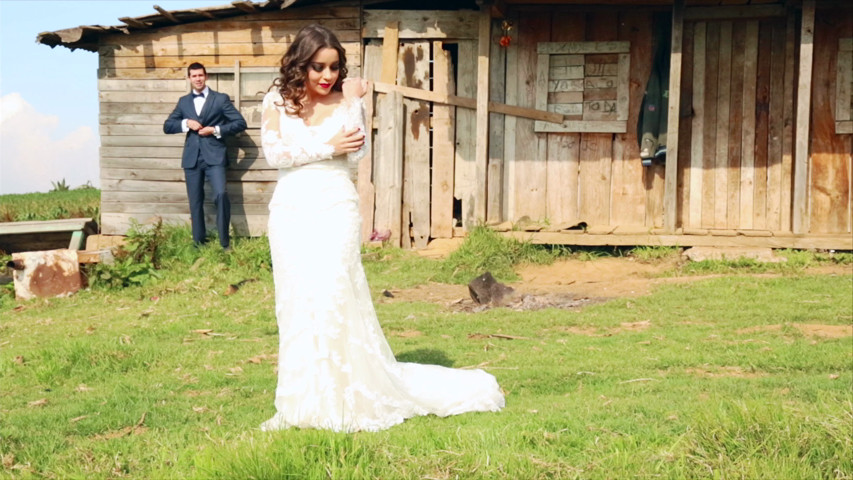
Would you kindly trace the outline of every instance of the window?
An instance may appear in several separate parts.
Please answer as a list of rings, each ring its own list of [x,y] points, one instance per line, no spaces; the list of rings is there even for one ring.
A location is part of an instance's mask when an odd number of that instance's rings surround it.
[[[538,55],[536,93],[536,108],[563,114],[567,119],[561,124],[537,121],[534,128],[535,132],[583,132],[626,133],[627,127],[629,91],[630,42],[543,42],[538,44]]]

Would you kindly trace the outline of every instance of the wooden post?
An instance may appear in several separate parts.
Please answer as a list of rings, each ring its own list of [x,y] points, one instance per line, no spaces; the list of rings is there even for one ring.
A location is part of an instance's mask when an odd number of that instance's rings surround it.
[[[476,184],[474,214],[476,221],[483,223],[486,219],[486,200],[489,133],[489,93],[490,73],[489,69],[491,34],[491,20],[488,6],[484,6],[479,16],[479,28],[477,74],[476,136],[475,169]]]
[[[396,83],[398,59],[398,22],[394,21],[387,24],[385,28],[383,41],[382,54],[382,64],[380,77],[380,81],[392,84]]]
[[[672,24],[670,77],[668,106],[667,147],[664,192],[664,226],[666,231],[674,232],[676,228],[677,214],[677,180],[680,102],[681,89],[682,51],[684,0],[675,0],[673,5]]]
[[[812,75],[813,64],[815,0],[803,0],[803,6],[801,24],[801,38],[797,97],[795,143],[794,174],[794,188],[792,218],[793,232],[797,234],[805,233],[808,229],[808,214],[806,193],[808,176],[809,137]]]

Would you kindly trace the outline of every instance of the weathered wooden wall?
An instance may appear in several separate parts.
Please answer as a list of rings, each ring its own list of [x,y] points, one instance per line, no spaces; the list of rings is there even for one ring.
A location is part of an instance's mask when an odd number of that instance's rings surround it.
[[[365,239],[375,230],[379,234],[390,232],[390,242],[405,247],[425,247],[430,238],[448,238],[476,221],[477,198],[485,198],[485,178],[478,178],[474,156],[476,143],[476,113],[471,109],[377,92],[374,125],[377,129],[373,147],[372,177],[359,176],[359,190],[376,192],[372,199],[368,193],[362,196],[362,217],[373,221],[364,225]],[[373,81],[470,98],[476,97],[477,67],[477,11],[447,11],[441,12],[364,10],[364,76]]]
[[[741,18],[705,19],[695,13],[683,26],[680,131],[679,139],[669,139],[668,149],[678,149],[677,188],[677,227],[692,234],[749,234],[753,232],[792,232],[794,128],[799,48],[799,11],[792,9],[752,10],[747,8],[736,11]],[[525,217],[546,225],[545,229],[557,230],[583,223],[596,232],[630,233],[663,227],[664,164],[641,167],[636,130],[637,121],[654,54],[653,28],[671,17],[640,8],[587,10],[533,7],[516,11],[512,19],[516,27],[512,46],[506,51],[506,103],[533,107],[536,87],[536,45],[540,42],[585,41],[627,41],[631,43],[629,116],[627,133],[534,133],[531,120],[507,117],[503,121],[503,146],[502,219],[516,222]],[[851,232],[851,135],[835,134],[836,64],[839,39],[850,36],[853,10],[839,7],[833,10],[819,10],[816,24],[808,197],[809,233],[840,233]],[[490,195],[496,186],[489,181]]]
[[[538,42],[630,42],[627,130],[623,133],[536,133],[533,119],[491,112],[486,165],[478,165],[475,110],[387,93],[371,93],[372,154],[360,164],[359,185],[365,237],[388,230],[395,245],[423,247],[429,239],[455,236],[483,220],[493,223],[529,219],[555,231],[582,224],[595,233],[644,234],[663,226],[665,165],[641,166],[636,126],[654,55],[654,29],[671,19],[666,8],[519,7],[510,11],[512,43],[507,49],[498,45],[501,19],[492,23],[490,101],[536,108]],[[187,221],[188,211],[180,161],[183,135],[163,135],[161,125],[179,97],[188,91],[185,66],[197,60],[209,67],[212,88],[228,93],[249,121],[249,131],[231,141],[228,189],[232,199],[232,222],[238,234],[263,234],[276,173],[265,164],[259,142],[260,101],[293,34],[304,25],[317,21],[335,30],[346,47],[351,71],[376,81],[471,98],[477,97],[477,11],[420,12],[361,9],[354,7],[304,7],[102,38],[100,52],[102,219],[104,233],[125,233],[132,217],[144,222],[156,215],[168,220]],[[773,15],[727,19],[688,18],[683,29],[680,135],[667,146],[678,150],[677,225],[683,233],[724,235],[728,232],[791,232],[795,110],[799,49],[799,12],[775,10]],[[851,134],[835,134],[836,72],[839,38],[853,37],[853,14],[850,9],[819,10],[815,30],[808,207],[809,233],[850,233],[853,220],[851,197]],[[215,220],[210,203],[207,222]]]
[[[232,225],[238,235],[258,235],[266,232],[267,208],[278,175],[264,162],[260,142],[260,101],[275,76],[281,57],[298,29],[311,23],[320,23],[334,30],[345,47],[351,74],[359,75],[361,64],[360,7],[311,7],[245,15],[234,19],[184,24],[126,35],[102,36],[99,49],[99,81],[101,146],[102,232],[109,234],[125,234],[132,218],[144,223],[156,215],[167,221],[187,222],[189,217],[183,171],[180,162],[184,136],[163,134],[162,125],[180,97],[189,91],[185,68],[195,60],[205,65],[211,77],[209,85],[212,89],[229,94],[250,125],[246,132],[229,140],[228,190],[232,204]],[[215,225],[215,211],[211,198],[204,207],[209,227]]]
[[[630,41],[629,113],[626,133],[534,133],[532,120],[506,116],[503,120],[503,157],[504,175],[500,186],[489,182],[489,193],[498,187],[502,193],[503,220],[515,221],[527,217],[531,220],[549,224],[553,228],[565,228],[583,223],[591,227],[646,228],[660,225],[662,221],[663,167],[643,168],[640,162],[636,128],[645,85],[651,72],[654,11],[645,9],[595,9],[591,11],[535,8],[521,9],[513,14],[513,42],[506,52],[505,82],[506,86],[505,103],[534,107],[536,94],[537,43],[542,42],[593,41],[597,42]]]
[[[853,39],[853,9],[848,6],[831,9],[817,9],[815,17],[814,62],[811,120],[810,174],[808,187],[809,209],[809,233],[850,233],[853,228],[853,134],[837,134],[835,125],[839,39]],[[849,64],[842,68],[852,68]]]
[[[684,29],[683,92],[682,140],[679,161],[681,202],[679,224],[688,229],[791,231],[792,173],[796,39],[796,26],[794,16],[758,19],[687,22]]]

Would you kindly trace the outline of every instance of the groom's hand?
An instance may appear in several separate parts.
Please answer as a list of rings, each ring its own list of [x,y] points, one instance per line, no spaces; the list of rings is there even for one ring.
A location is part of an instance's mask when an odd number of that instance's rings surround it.
[[[197,121],[193,119],[188,119],[187,122],[187,126],[189,129],[197,132],[203,128],[203,126]]]
[[[200,136],[207,136],[214,135],[215,133],[215,127],[209,126],[200,129],[198,132]]]

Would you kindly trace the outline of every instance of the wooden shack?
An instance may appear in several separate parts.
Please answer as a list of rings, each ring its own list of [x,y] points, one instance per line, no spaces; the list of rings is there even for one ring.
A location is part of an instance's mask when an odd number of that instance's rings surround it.
[[[180,160],[182,137],[162,135],[161,124],[187,87],[185,68],[196,60],[208,66],[211,88],[228,93],[249,122],[249,130],[231,143],[228,191],[232,198],[232,223],[237,234],[259,235],[265,232],[267,208],[277,174],[264,161],[259,139],[259,102],[277,73],[278,62],[299,27],[316,22],[335,30],[346,48],[351,72],[376,82],[368,98],[368,122],[373,133],[372,153],[358,166],[364,240],[374,232],[390,232],[392,244],[418,248],[434,238],[460,236],[479,223],[537,242],[582,245],[714,245],[853,249],[853,6],[842,0],[663,0],[590,2],[581,0],[496,0],[492,2],[432,2],[426,11],[422,2],[239,0],[221,7],[159,12],[150,16],[118,19],[125,25],[110,27],[86,26],[39,34],[38,42],[99,52],[102,224],[103,233],[124,233],[133,219],[144,223],[155,217],[184,222],[189,218]],[[665,59],[664,89],[669,91],[664,127],[668,139],[665,157],[645,167],[639,156],[638,122],[657,57]]]

